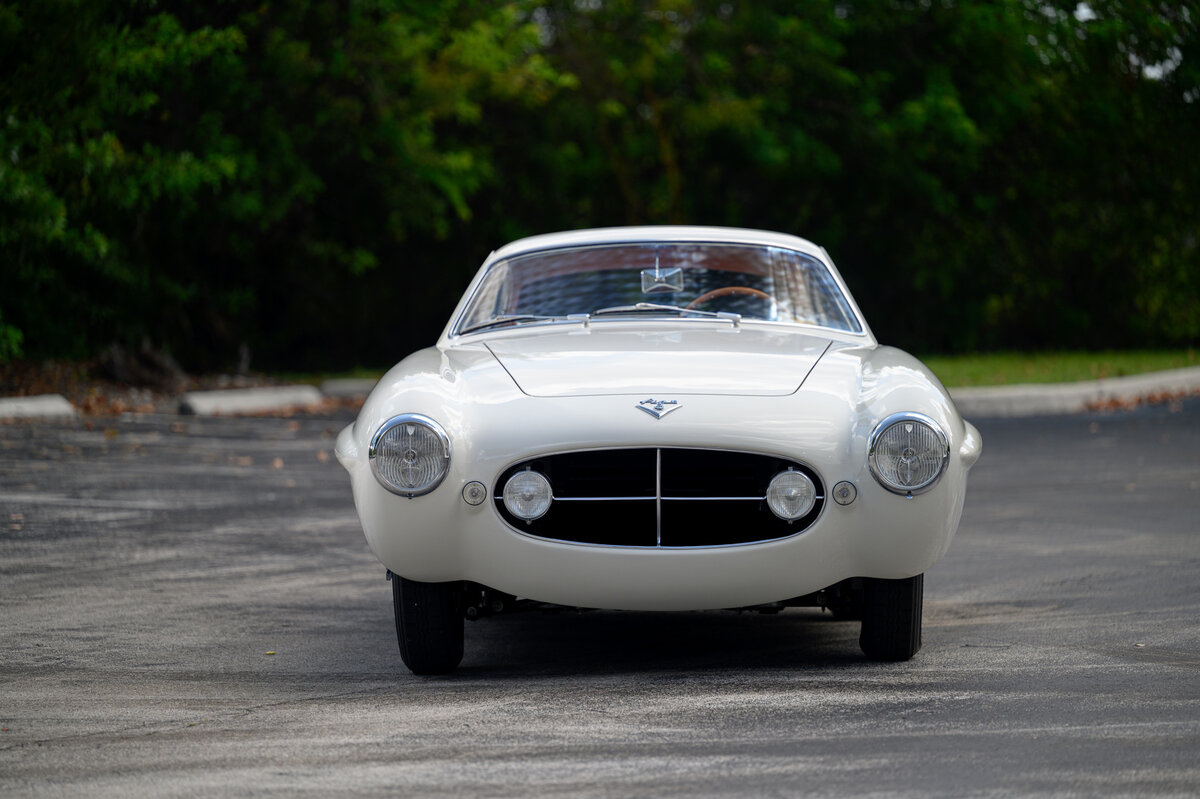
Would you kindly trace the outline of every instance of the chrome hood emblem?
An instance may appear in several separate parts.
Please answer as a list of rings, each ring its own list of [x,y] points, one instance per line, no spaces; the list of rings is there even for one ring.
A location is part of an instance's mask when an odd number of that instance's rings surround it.
[[[651,398],[642,401],[635,406],[639,409],[659,419],[680,407],[680,403],[676,400],[656,400]]]

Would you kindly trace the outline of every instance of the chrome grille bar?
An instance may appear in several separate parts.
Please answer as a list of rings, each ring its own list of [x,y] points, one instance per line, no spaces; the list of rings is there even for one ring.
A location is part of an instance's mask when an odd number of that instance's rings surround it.
[[[662,482],[662,449],[657,447],[656,452],[656,548],[662,548],[662,492],[661,488]]]

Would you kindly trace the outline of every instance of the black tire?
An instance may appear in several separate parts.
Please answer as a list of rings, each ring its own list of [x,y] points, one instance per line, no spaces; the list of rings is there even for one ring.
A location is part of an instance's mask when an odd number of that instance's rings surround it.
[[[910,660],[921,647],[923,596],[923,574],[914,577],[896,580],[868,578],[864,579],[864,601],[860,645],[865,655],[872,660],[893,662]]]
[[[464,624],[461,605],[462,585],[458,582],[434,583],[417,582],[393,575],[392,582],[397,635],[401,657],[406,666],[416,675],[435,675],[446,674],[454,670],[462,660],[464,648]]]

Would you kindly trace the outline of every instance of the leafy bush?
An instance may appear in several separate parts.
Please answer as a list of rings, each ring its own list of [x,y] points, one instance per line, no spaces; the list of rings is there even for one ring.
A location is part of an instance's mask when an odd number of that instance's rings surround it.
[[[1200,140],[1200,16],[1185,3],[1047,2],[944,3],[712,2],[697,0],[534,1],[262,0],[19,0],[0,6],[0,357],[88,357],[110,345],[154,341],[193,369],[227,366],[248,346],[257,364],[312,369],[387,362],[431,339],[487,250],[523,233],[614,224],[683,222],[756,226],[798,233],[825,245],[834,255],[881,338],[922,351],[1187,345],[1200,337],[1199,160],[1185,143]]]

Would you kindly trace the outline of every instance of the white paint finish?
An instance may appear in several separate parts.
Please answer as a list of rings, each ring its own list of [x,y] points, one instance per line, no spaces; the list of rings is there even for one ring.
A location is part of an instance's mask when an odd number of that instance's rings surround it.
[[[567,605],[644,610],[704,609],[758,604],[806,594],[852,576],[900,578],[924,572],[947,551],[962,512],[967,473],[981,451],[980,433],[961,419],[944,388],[921,362],[894,348],[876,346],[869,335],[844,335],[791,325],[683,319],[544,326],[499,330],[448,339],[410,356],[385,375],[367,400],[356,422],[338,436],[336,452],[351,474],[356,506],[371,549],[392,572],[421,581],[472,580],[523,597]],[[802,534],[769,543],[691,550],[629,549],[553,542],[527,536],[504,523],[491,500],[475,508],[461,500],[462,486],[475,479],[492,489],[506,467],[536,455],[583,449],[656,446],[724,449],[771,454],[803,462],[818,472],[827,490],[843,479],[855,484],[859,497],[850,507],[828,502],[817,521]],[[407,500],[385,491],[375,480],[367,464],[368,440],[383,422],[399,413],[422,413],[440,422],[451,438],[453,453],[446,481],[429,495]],[[946,474],[934,488],[912,500],[886,491],[872,478],[867,465],[867,438],[880,420],[902,410],[930,416],[946,433],[951,449]],[[636,406],[649,396],[682,401],[678,410],[658,420]],[[552,245],[563,240],[551,236],[521,246]],[[636,231],[602,231],[603,237],[636,235]],[[804,252],[825,259],[820,249],[806,243]]]
[[[866,468],[866,438],[873,424],[859,422],[854,407],[832,393],[802,391],[791,397],[736,399],[718,396],[694,396],[678,411],[658,421],[636,409],[639,395],[533,399],[516,393],[476,405],[446,428],[457,448],[444,486],[427,496],[408,501],[382,490],[365,465],[365,446],[352,431],[339,435],[339,457],[357,461],[352,471],[356,503],[371,547],[389,568],[410,578],[430,581],[470,579],[523,596],[570,605],[658,610],[739,606],[782,599],[816,590],[849,576],[903,577],[927,570],[947,549],[961,513],[966,477],[959,433],[947,475],[931,492],[910,501],[881,489]],[[859,488],[859,499],[847,509],[828,502],[821,518],[806,532],[782,542],[696,551],[645,551],[553,543],[527,537],[506,526],[490,503],[473,509],[458,498],[463,485],[473,479],[490,486],[512,462],[539,454],[577,449],[647,445],[731,449],[777,454],[801,460],[816,469],[826,486],[848,479]],[[753,407],[754,419],[731,415],[736,407]],[[370,431],[380,419],[362,419],[358,427]]]
[[[733,327],[729,322],[693,319],[649,322],[634,325],[619,323],[610,328],[604,321],[572,332],[559,328],[519,331],[520,335],[496,337],[485,343],[526,395],[546,397],[584,396],[599,394],[706,394],[776,396],[794,393],[831,341],[816,335],[798,335],[794,325],[762,325]]]

